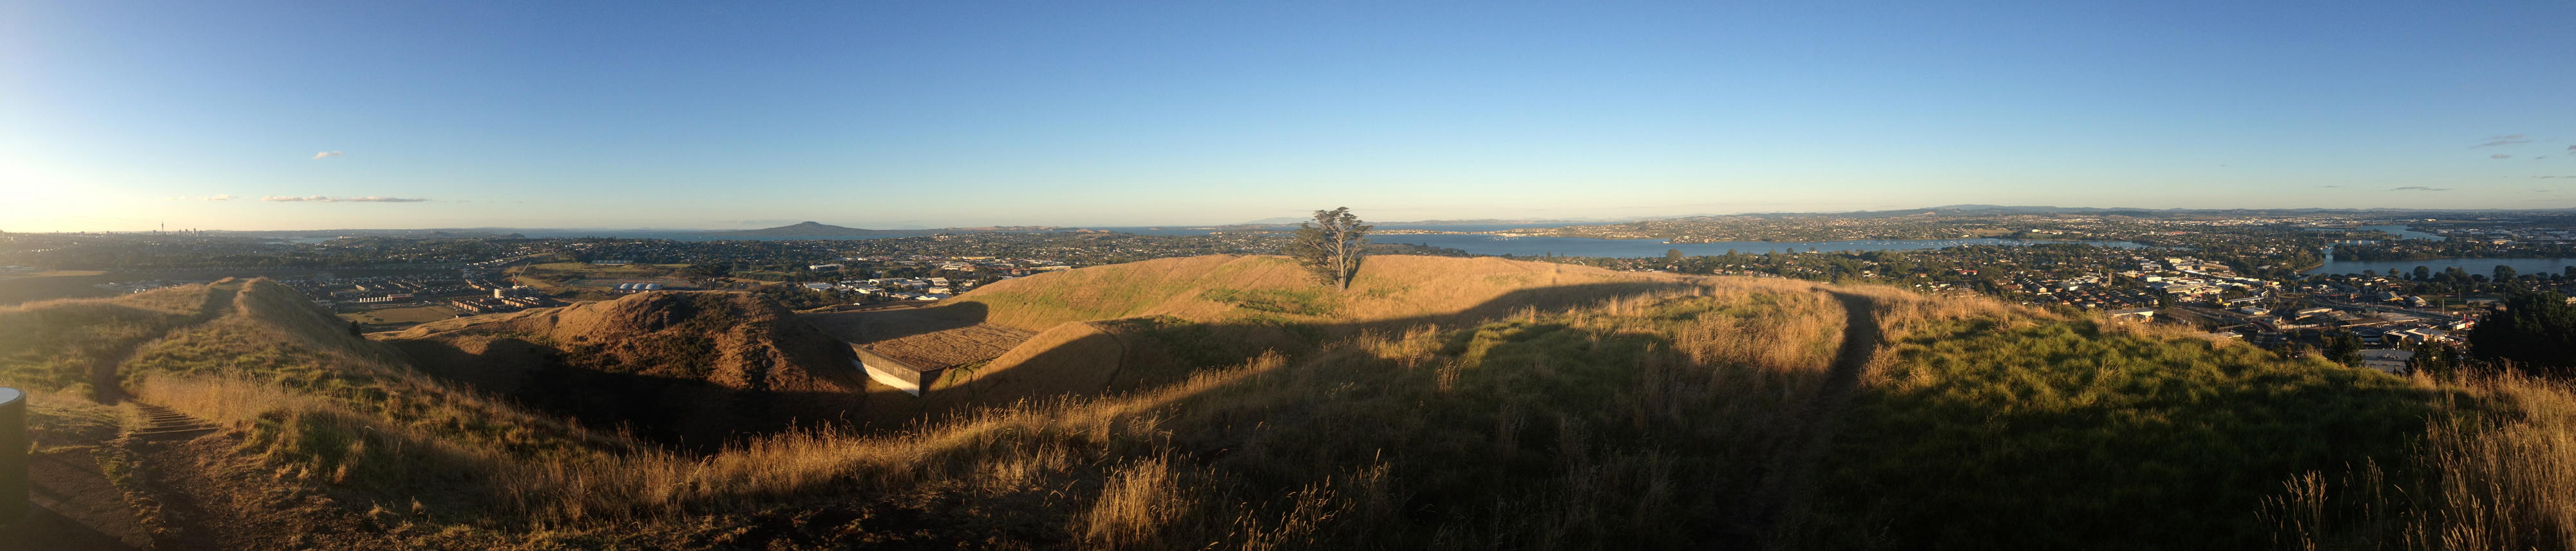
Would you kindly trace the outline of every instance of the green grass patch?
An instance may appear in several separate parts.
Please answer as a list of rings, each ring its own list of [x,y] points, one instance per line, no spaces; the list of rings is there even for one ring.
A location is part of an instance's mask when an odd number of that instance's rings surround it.
[[[39,398],[31,395],[26,404],[26,427],[32,449],[40,454],[70,448],[93,445],[114,438],[123,427],[124,415],[114,407],[97,404],[84,399],[58,395]]]
[[[2373,461],[2391,465],[2421,435],[2434,393],[2402,378],[2315,361],[2287,361],[2250,346],[2219,346],[2197,340],[2164,341],[2075,321],[2006,329],[1975,322],[1900,345],[1880,384],[1857,390],[1824,466],[1818,512],[1804,521],[1804,547],[1868,547],[1898,542],[1908,548],[2247,548],[2270,544],[2269,527],[2258,518],[2263,499],[2294,474]]]
[[[1225,288],[1203,290],[1199,298],[1215,302],[1229,304],[1241,309],[1257,312],[1303,316],[1327,316],[1338,310],[1340,300],[1319,289],[1300,290],[1266,289],[1244,290]]]

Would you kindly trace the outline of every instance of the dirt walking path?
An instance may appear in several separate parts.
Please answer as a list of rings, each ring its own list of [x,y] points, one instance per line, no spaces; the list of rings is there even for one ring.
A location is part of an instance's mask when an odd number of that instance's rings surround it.
[[[233,309],[236,290],[219,286],[210,286],[204,303],[200,306],[198,315],[192,320],[178,324],[156,336],[141,340],[114,359],[96,364],[90,370],[90,382],[96,401],[107,404],[114,404],[130,398],[122,386],[121,372],[124,366],[149,345],[166,337],[172,332],[206,323],[223,316]]]
[[[1873,300],[1857,294],[1833,293],[1845,310],[1846,319],[1841,348],[1825,379],[1800,415],[1771,449],[1759,487],[1747,505],[1737,542],[1750,549],[1777,548],[1771,540],[1778,535],[1781,521],[1807,505],[1815,491],[1815,471],[1833,441],[1833,435],[1851,395],[1883,343]]]

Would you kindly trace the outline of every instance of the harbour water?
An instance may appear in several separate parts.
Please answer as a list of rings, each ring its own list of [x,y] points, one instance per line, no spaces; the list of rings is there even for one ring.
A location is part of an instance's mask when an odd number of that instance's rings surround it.
[[[2446,240],[2444,236],[2415,231],[2410,226],[2396,225],[2368,225],[2357,227],[2362,230],[2371,230],[2391,234],[2403,239],[2435,241]],[[2345,228],[2310,228],[2317,231],[2342,230]]]
[[[2438,241],[2445,240],[2443,236],[2414,231],[2409,226],[2395,225],[2373,225],[2371,226],[2362,226],[2363,229],[2380,231],[2409,239]]]

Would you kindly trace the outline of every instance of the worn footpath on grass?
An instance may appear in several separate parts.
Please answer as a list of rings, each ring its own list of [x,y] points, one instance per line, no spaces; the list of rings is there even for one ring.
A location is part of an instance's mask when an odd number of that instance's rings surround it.
[[[1845,309],[1845,328],[1840,350],[1817,396],[1807,406],[1807,411],[1797,417],[1798,426],[1784,432],[1781,440],[1774,443],[1763,469],[1761,485],[1754,495],[1739,533],[1754,548],[1768,548],[1769,539],[1779,532],[1777,524],[1789,513],[1808,503],[1815,492],[1814,473],[1826,450],[1832,445],[1833,434],[1853,390],[1874,361],[1883,339],[1875,311],[1876,301],[1861,295],[1837,292],[1833,294]]]

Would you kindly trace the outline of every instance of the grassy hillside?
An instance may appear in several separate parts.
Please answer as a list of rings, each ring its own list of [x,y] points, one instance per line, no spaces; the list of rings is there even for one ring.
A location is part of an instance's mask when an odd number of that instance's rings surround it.
[[[2308,549],[2569,549],[2576,543],[2576,387],[2567,382],[2512,375],[2475,374],[2416,380],[2452,391],[2421,428],[2425,436],[2400,458],[2308,471],[2283,483],[2283,489],[2267,500],[2263,519],[2271,522],[2273,540],[2284,546]]]
[[[1572,305],[1659,283],[1671,284],[1676,278],[1575,266],[1485,258],[1406,256],[1370,256],[1350,290],[1339,293],[1313,284],[1310,275],[1285,257],[1216,255],[1154,260],[1037,275],[994,283],[959,297],[951,307],[985,310],[985,322],[1039,332],[1063,323],[1138,317],[1169,316],[1192,322],[1358,322],[1465,313],[1497,313],[1503,309],[1530,306],[1550,308]],[[1509,296],[1539,288],[1550,292]]]
[[[2293,362],[2252,347],[2122,330],[2087,319],[2004,325],[1978,320],[1914,333],[1896,345],[1893,359],[1859,390],[1823,466],[1818,507],[1799,521],[1817,547],[1972,548],[2013,547],[2084,548],[2255,547],[2270,543],[2269,527],[2255,513],[2283,481],[2304,471],[2394,460],[2419,438],[2437,393],[2413,381],[2311,359]]]
[[[540,485],[587,488],[580,511],[640,511],[680,516],[721,510],[719,524],[773,526],[755,535],[694,531],[681,536],[692,545],[825,540],[850,529],[842,518],[901,518],[910,529],[869,533],[898,543],[963,539],[1005,547],[1165,547],[1212,541],[1248,548],[1329,546],[1462,547],[1591,541],[1669,545],[1745,530],[1729,520],[1743,509],[1739,496],[1757,483],[1764,452],[1756,443],[1779,439],[1785,407],[1812,397],[1844,335],[1839,303],[1808,284],[1773,280],[1713,280],[1668,291],[1636,294],[1568,311],[1532,310],[1475,323],[1358,334],[1315,344],[1303,353],[1257,353],[1169,384],[1098,398],[1018,403],[893,434],[786,434],[691,463],[641,458],[586,466]],[[1639,529],[1696,522],[1699,531]],[[855,503],[850,487],[874,488]]]
[[[902,358],[936,358],[919,364],[956,365],[922,399],[896,398],[878,403],[877,418],[911,419],[991,403],[1120,392],[1182,381],[1198,370],[1226,366],[1269,350],[1293,355],[1315,352],[1321,344],[1367,332],[1399,331],[1430,324],[1470,323],[1521,312],[1555,311],[1643,293],[1676,291],[1699,286],[1677,276],[1618,272],[1588,267],[1502,260],[1409,256],[1371,256],[1351,290],[1337,291],[1314,284],[1308,274],[1283,257],[1218,255],[1157,260],[1044,274],[994,283],[938,307],[912,311],[828,315],[817,318],[859,318],[918,325],[919,331],[893,326],[847,333],[880,353]],[[946,343],[974,344],[983,351],[987,327],[1030,335],[1024,343],[968,361]]]
[[[558,421],[438,384],[411,368],[388,346],[348,334],[345,323],[314,307],[292,290],[262,280],[215,285],[213,290],[232,298],[229,310],[211,320],[179,329],[141,347],[120,368],[124,382],[140,399],[248,428],[250,445],[303,473],[339,482],[428,489],[470,475],[479,460],[498,461],[519,458],[582,456],[620,445]],[[459,464],[424,469],[423,458]]]
[[[108,299],[71,299],[36,302],[0,308],[0,384],[26,389],[111,399],[115,397],[115,368],[135,347],[180,326],[218,316],[228,304],[230,290],[210,285],[164,289]]]
[[[233,451],[267,466],[275,483],[327,489],[380,548],[787,548],[877,547],[1294,549],[1817,548],[2567,548],[2576,498],[2576,393],[2560,382],[2486,378],[2402,378],[2272,355],[2237,344],[1972,300],[1785,280],[1629,274],[1486,259],[1376,258],[1350,294],[1316,291],[1276,258],[1201,257],[1078,270],[996,284],[948,307],[1033,336],[1006,354],[1017,367],[972,375],[945,389],[971,407],[894,429],[788,428],[685,454],[481,395],[461,376],[430,377],[390,345],[358,338],[281,287],[246,281],[97,303],[55,304],[58,323],[169,324],[126,360],[102,360],[134,395],[225,423]],[[640,309],[515,316],[511,331],[447,328],[461,353],[491,355],[595,333],[534,327],[620,327],[640,335],[693,323]],[[85,373],[67,362],[113,348],[96,342],[11,357],[10,373]],[[996,389],[1012,378],[1101,390],[1018,396]],[[72,412],[57,416],[65,434],[97,428]],[[690,367],[656,366],[658,377],[704,376]],[[0,310],[0,323],[28,323],[24,309]]]
[[[340,495],[355,503],[414,503],[422,518],[487,525],[490,512],[506,509],[504,487],[487,475],[534,462],[577,461],[639,449],[630,442],[443,385],[418,374],[389,347],[347,334],[347,325],[291,290],[266,281],[228,281],[113,298],[33,303],[0,311],[13,339],[5,383],[34,391],[40,446],[79,443],[117,450],[100,455],[129,470],[141,444],[104,440],[97,427],[125,416],[78,397],[158,403],[223,426],[221,457],[198,457],[190,466],[208,471],[171,475],[233,488],[242,502],[279,506],[281,499],[301,495]],[[187,513],[161,507],[150,490],[128,486],[128,499],[155,530],[175,522],[169,515],[245,515],[240,533],[273,532],[253,538],[279,538],[320,530],[341,535],[301,540],[353,542],[342,538],[370,528],[358,511],[329,506],[330,513],[226,510],[216,503],[189,504]],[[216,474],[240,461],[254,466],[261,480],[233,479],[246,473]],[[283,539],[225,540],[237,543],[285,544]],[[162,532],[155,537],[203,535]]]
[[[851,422],[865,401],[864,384],[847,344],[806,324],[780,306],[746,294],[713,292],[655,292],[634,294],[612,301],[431,323],[380,338],[402,349],[423,372],[563,415],[629,429],[660,442],[709,450],[734,436],[772,431],[799,423]]]

